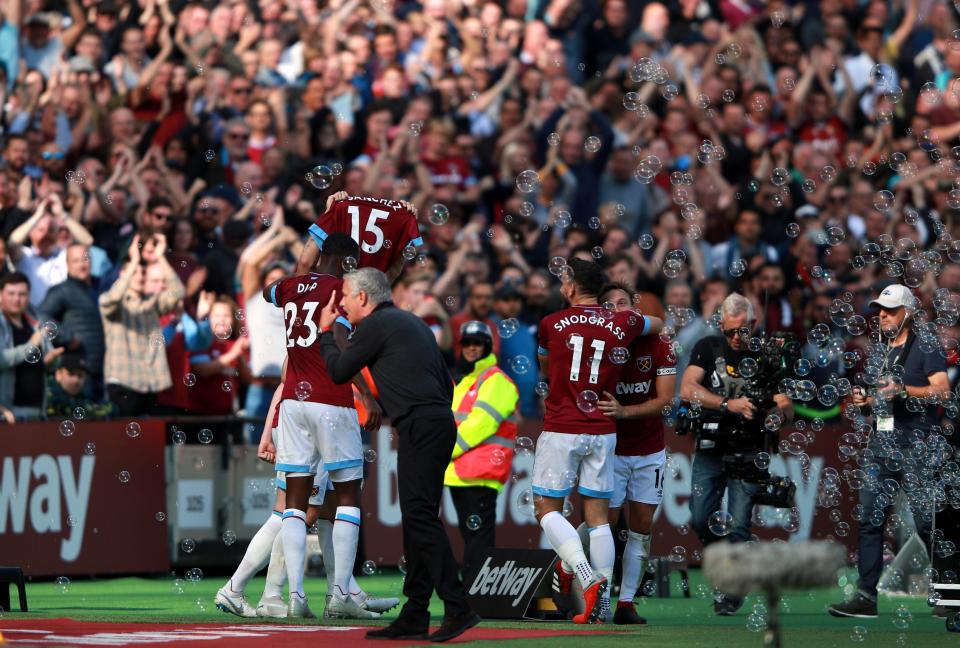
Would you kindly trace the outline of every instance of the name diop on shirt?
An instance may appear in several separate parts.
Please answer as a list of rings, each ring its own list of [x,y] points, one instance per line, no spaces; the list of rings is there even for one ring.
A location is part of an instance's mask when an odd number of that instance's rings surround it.
[[[558,332],[563,332],[566,327],[573,325],[587,325],[600,327],[610,332],[619,340],[625,339],[625,331],[611,320],[595,314],[585,314],[572,314],[559,319],[554,325],[554,329]]]

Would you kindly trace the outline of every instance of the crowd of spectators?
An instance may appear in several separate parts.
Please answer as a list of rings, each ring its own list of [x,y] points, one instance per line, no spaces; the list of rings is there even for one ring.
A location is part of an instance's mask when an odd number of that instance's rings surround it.
[[[283,316],[259,297],[262,287],[291,271],[306,232],[333,191],[412,201],[419,209],[424,245],[395,286],[394,302],[423,317],[453,362],[461,322],[477,318],[492,324],[501,364],[520,386],[523,416],[539,415],[535,330],[540,317],[560,307],[557,289],[566,259],[578,256],[602,262],[611,277],[636,287],[640,309],[667,318],[681,366],[695,341],[709,332],[719,302],[734,289],[753,299],[763,328],[801,335],[818,386],[857,370],[871,325],[866,302],[883,283],[902,282],[916,289],[948,349],[955,351],[960,238],[960,33],[955,5],[937,0],[277,0],[0,0],[0,405],[7,420],[44,416],[242,413],[262,418],[279,377],[285,349]],[[806,402],[810,415],[837,416],[836,402]]]

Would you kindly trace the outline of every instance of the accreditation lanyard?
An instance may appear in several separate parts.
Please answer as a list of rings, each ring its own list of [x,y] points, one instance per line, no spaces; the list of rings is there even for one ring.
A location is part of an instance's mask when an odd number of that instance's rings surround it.
[[[915,338],[913,331],[909,331],[907,339],[895,357],[889,363],[889,368],[891,369],[902,361],[905,365]],[[893,432],[894,428],[894,418],[891,412],[890,414],[879,414],[877,418],[877,432]],[[889,355],[893,347],[888,347],[887,353],[889,361]]]

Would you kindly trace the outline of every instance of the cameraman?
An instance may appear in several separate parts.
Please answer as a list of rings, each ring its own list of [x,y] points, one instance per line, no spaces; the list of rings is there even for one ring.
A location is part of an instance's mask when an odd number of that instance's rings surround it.
[[[739,438],[720,439],[698,436],[692,468],[692,490],[690,505],[693,526],[704,546],[725,537],[734,542],[749,541],[753,500],[759,485],[728,477],[724,472],[723,455],[731,452],[768,450],[762,446],[768,437],[763,428],[767,412],[760,411],[757,404],[742,395],[747,381],[740,373],[741,359],[757,355],[748,351],[748,344],[756,322],[752,303],[743,295],[735,293],[725,298],[720,307],[722,337],[711,336],[700,339],[693,348],[690,362],[681,379],[681,399],[698,404],[702,411],[700,419],[710,419],[719,423],[719,429],[740,431]],[[710,517],[720,509],[724,489],[728,489],[728,511],[734,519],[728,535],[713,533]],[[727,616],[734,614],[743,603],[742,599],[724,596],[713,603],[716,614]],[[778,412],[783,423],[792,419],[793,409],[790,399],[782,394],[774,394],[772,412]]]

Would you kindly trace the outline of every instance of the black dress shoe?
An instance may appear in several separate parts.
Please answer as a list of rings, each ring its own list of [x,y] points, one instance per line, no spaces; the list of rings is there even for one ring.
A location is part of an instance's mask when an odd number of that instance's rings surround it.
[[[427,640],[429,636],[427,627],[419,627],[411,625],[397,619],[389,625],[385,627],[368,631],[365,635],[367,639],[376,640]]]
[[[433,642],[443,642],[454,638],[460,635],[469,629],[477,625],[481,620],[480,616],[471,610],[466,613],[452,617],[445,617],[440,628],[435,632],[429,635],[429,640]]]

